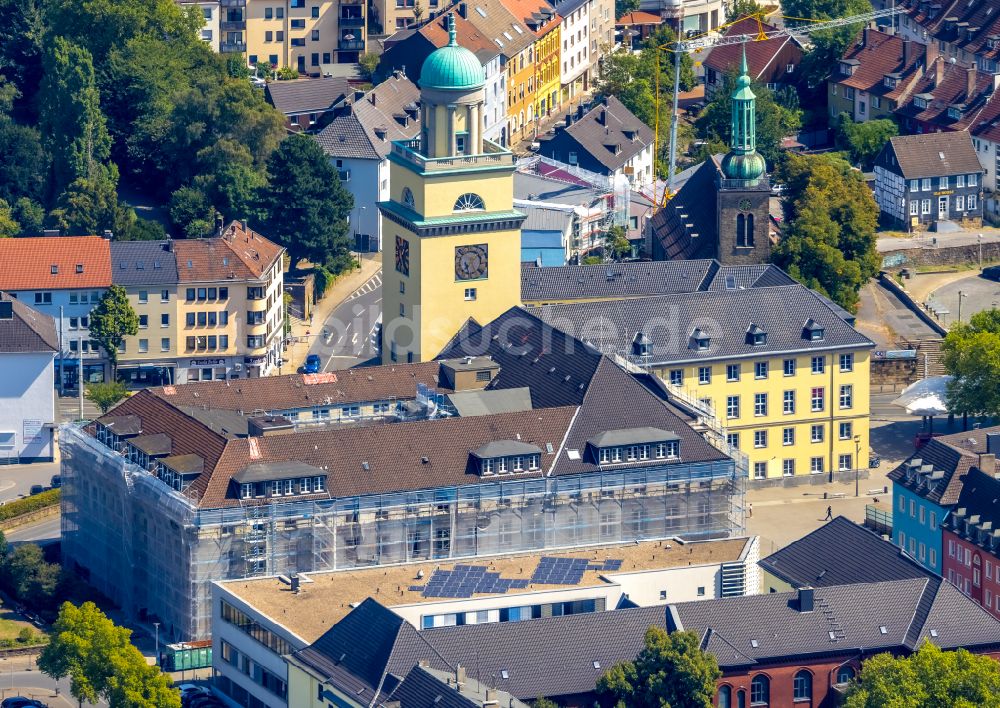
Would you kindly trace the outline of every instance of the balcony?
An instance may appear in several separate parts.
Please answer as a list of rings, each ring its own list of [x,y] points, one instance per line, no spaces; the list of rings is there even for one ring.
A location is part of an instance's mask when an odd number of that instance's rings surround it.
[[[343,16],[339,18],[339,25],[342,27],[363,27],[365,24],[365,18],[362,16],[351,16],[345,17]]]
[[[452,157],[428,158],[419,153],[420,145],[419,139],[396,141],[392,142],[392,154],[398,158],[417,166],[422,172],[430,172],[460,169],[471,169],[489,167],[514,167],[515,159],[513,153],[490,141],[484,140],[484,153],[477,155],[460,155]]]
[[[246,20],[225,20],[220,22],[220,27],[222,32],[233,31],[244,31],[246,28]]]
[[[351,50],[360,51],[365,49],[365,44],[364,40],[356,39],[352,40],[340,39],[337,47],[341,50]]]
[[[232,8],[239,7],[241,8],[246,6],[246,0],[220,0],[220,6],[223,8]]]
[[[246,53],[246,42],[222,42],[219,49],[220,53]]]
[[[752,191],[770,191],[770,186],[768,177],[764,175],[756,179],[749,180],[717,178],[718,186],[722,189],[726,189]]]

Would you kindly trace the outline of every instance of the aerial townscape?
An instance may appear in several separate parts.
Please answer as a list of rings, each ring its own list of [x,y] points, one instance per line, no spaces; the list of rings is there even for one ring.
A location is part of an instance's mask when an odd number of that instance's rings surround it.
[[[0,0],[0,537],[0,708],[1000,708],[1000,0],[400,0]]]

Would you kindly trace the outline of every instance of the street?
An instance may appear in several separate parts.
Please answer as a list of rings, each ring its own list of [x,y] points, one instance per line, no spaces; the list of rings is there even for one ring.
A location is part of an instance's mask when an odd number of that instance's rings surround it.
[[[47,488],[51,485],[51,478],[59,473],[59,462],[51,462],[4,466],[0,466],[0,502],[5,502],[28,496],[32,485],[41,485]]]
[[[34,656],[18,656],[0,659],[0,699],[15,696],[22,696],[39,700],[52,708],[75,708],[77,703],[70,693],[70,682],[67,676],[58,682],[37,670]],[[96,704],[84,703],[88,705],[107,706],[106,702],[100,701]],[[58,685],[59,695],[55,694]]]
[[[377,325],[381,320],[381,297],[382,274],[379,270],[375,275],[354,291],[340,304],[333,311],[323,324],[311,329],[313,340],[308,353],[320,355],[322,371],[350,368],[369,361],[378,355],[375,339]]]
[[[17,527],[5,533],[6,540],[11,544],[34,543],[38,545],[44,545],[58,541],[60,536],[60,517],[58,513],[35,523]]]
[[[1000,302],[1000,283],[981,277],[978,271],[971,271],[967,276],[959,280],[943,285],[932,293],[928,300],[939,307],[943,306],[950,314],[943,316],[944,323],[949,326],[960,319],[960,315],[962,321],[968,322],[971,315],[985,309],[996,308]]]

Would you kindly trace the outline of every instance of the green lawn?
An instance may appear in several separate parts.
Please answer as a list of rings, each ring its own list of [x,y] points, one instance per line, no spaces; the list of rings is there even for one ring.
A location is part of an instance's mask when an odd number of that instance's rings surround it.
[[[37,639],[42,635],[41,631],[30,623],[19,619],[14,619],[15,613],[5,605],[0,606],[0,642],[17,640],[20,632],[25,628],[29,628],[37,640],[31,644],[38,643]]]

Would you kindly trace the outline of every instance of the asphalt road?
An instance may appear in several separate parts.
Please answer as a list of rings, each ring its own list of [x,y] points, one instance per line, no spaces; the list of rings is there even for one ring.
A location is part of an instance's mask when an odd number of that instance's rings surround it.
[[[1000,306],[1000,283],[981,277],[977,272],[957,281],[944,285],[933,292],[928,300],[948,309],[950,313],[944,317],[945,324],[949,325],[958,321],[959,309],[959,293],[962,292],[961,316],[963,321],[968,322],[970,316],[976,312]]]
[[[60,537],[60,516],[56,514],[33,524],[21,526],[5,533],[6,540],[10,543],[16,544],[21,543],[34,543],[40,545],[44,545],[58,541]]]
[[[321,356],[322,371],[348,368],[370,361],[378,355],[375,339],[376,329],[381,320],[382,312],[382,275],[380,271],[337,306],[326,321],[312,330],[317,335],[309,353]]]
[[[0,698],[19,696],[37,699],[51,708],[75,708],[78,702],[70,695],[70,682],[67,677],[58,682],[37,670],[24,670],[26,658],[19,658],[12,660],[0,660]],[[101,701],[96,706],[104,707],[108,705]],[[59,691],[58,697],[55,690],[58,685]],[[95,704],[85,703],[85,707]]]
[[[59,474],[59,462],[4,466],[0,466],[0,502],[5,502],[29,495],[31,486],[38,484],[49,487],[53,475]]]

